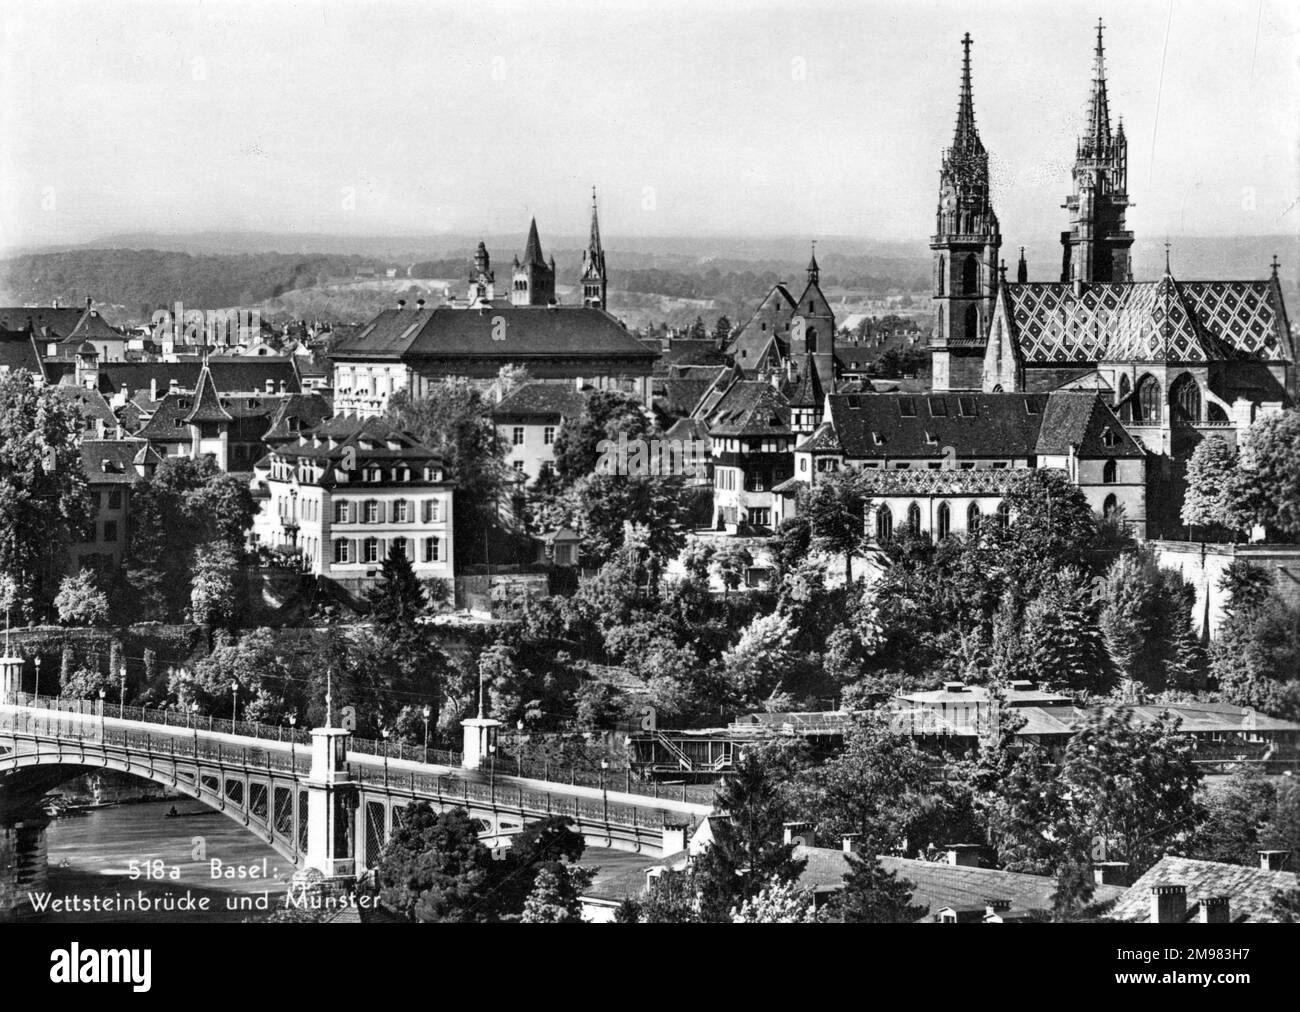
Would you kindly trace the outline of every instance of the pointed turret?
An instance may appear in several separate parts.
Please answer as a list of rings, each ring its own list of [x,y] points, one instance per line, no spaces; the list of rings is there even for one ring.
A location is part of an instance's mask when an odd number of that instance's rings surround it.
[[[530,227],[523,259],[524,264],[534,264],[546,267],[546,262],[543,256],[535,217],[530,221]]]
[[[812,245],[812,252],[809,263],[806,269],[808,285],[819,285],[820,270],[815,255],[815,241]]]
[[[1097,30],[1092,86],[1085,116],[1084,132],[1080,140],[1080,154],[1086,157],[1097,157],[1108,151],[1114,140],[1111,133],[1104,60],[1103,25],[1099,18]]]
[[[582,287],[584,305],[605,309],[607,298],[607,278],[604,252],[601,243],[597,210],[596,191],[593,186],[589,244],[583,255],[582,272],[580,282]]]
[[[1020,246],[1020,256],[1017,268],[1017,282],[1022,284],[1027,283],[1028,276],[1027,262],[1025,256],[1025,247]]]
[[[543,254],[536,222],[534,217],[531,222],[522,263],[516,258],[512,274],[511,304],[521,306],[546,306],[555,300],[555,273],[553,257],[549,264]]]

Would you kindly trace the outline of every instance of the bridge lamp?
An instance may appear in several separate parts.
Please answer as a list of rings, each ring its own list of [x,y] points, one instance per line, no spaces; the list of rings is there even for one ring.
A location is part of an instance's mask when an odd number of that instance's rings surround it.
[[[101,721],[101,737],[103,736],[104,728],[104,703],[106,696],[106,690],[102,687],[98,690],[99,706],[99,713]]]
[[[427,704],[423,706],[422,713],[424,724],[424,739],[423,743],[424,763],[427,764],[428,760],[428,742],[429,722],[431,715],[431,707]]]
[[[34,696],[39,697],[39,681],[41,662],[41,658],[38,654],[34,659],[35,667],[35,672],[36,678]]]
[[[386,727],[381,727],[380,731],[384,744],[383,749],[384,771],[384,778],[385,788],[388,784],[388,740],[391,733],[390,729]]]
[[[609,764],[607,759],[602,758],[600,763],[601,773],[601,778],[602,800],[605,818],[608,823],[608,805],[606,779],[606,774],[609,768]]]
[[[291,728],[291,765],[296,773],[296,729],[297,717],[296,713],[290,713],[288,717],[288,721]]]
[[[237,718],[237,697],[239,686],[238,681],[232,680],[231,684],[232,698],[232,731],[234,730],[233,725]]]
[[[119,718],[124,717],[125,692],[127,671],[126,665],[124,663],[120,671],[120,691]]]

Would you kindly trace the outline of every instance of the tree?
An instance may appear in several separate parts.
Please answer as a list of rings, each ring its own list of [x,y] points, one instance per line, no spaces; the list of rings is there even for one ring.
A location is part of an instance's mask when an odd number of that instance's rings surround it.
[[[380,899],[384,906],[411,921],[461,923],[488,919],[484,899],[492,878],[492,863],[490,851],[479,841],[476,827],[463,808],[454,808],[444,812],[435,812],[427,802],[421,802],[407,807],[405,817],[384,846],[376,872]]]
[[[714,339],[720,347],[725,347],[730,339],[733,327],[731,322],[725,314],[719,316],[715,324],[713,335]]]
[[[1249,518],[1242,515],[1238,507],[1241,477],[1237,454],[1220,436],[1209,436],[1198,444],[1188,462],[1186,472],[1187,488],[1181,509],[1181,521],[1189,527],[1225,528],[1235,534],[1249,522]]]
[[[694,874],[667,870],[652,880],[646,895],[640,903],[640,918],[642,923],[695,923],[699,921],[699,899],[696,891]]]
[[[407,635],[414,627],[417,619],[423,612],[427,602],[423,586],[414,573],[409,557],[399,544],[394,543],[382,564],[380,580],[368,595],[372,617],[379,629],[391,638],[400,638]]]
[[[1273,590],[1255,605],[1243,600],[1230,609],[1211,650],[1211,674],[1217,681],[1223,700],[1235,705],[1255,708],[1276,717],[1293,720],[1300,717],[1300,608],[1289,603]]]
[[[1025,641],[1029,647],[1029,665],[1035,679],[1045,685],[1098,692],[1109,679],[1109,658],[1097,620],[1097,609],[1091,579],[1078,568],[1067,567],[1054,573],[1045,581],[1040,595],[1031,601],[1025,612]]]
[[[812,547],[818,551],[833,555],[844,555],[846,583],[852,584],[852,559],[865,542],[865,518],[868,501],[863,489],[861,476],[851,470],[826,473],[806,495],[800,512],[807,515]]]
[[[54,601],[60,623],[67,625],[101,625],[107,621],[109,613],[108,598],[98,586],[94,571],[85,569],[72,576],[64,577]]]
[[[730,919],[731,910],[756,894],[774,878],[790,882],[802,871],[805,861],[793,859],[793,847],[783,841],[786,810],[778,784],[767,763],[756,752],[746,752],[737,762],[715,797],[715,808],[723,815],[712,820],[713,841],[696,861],[694,872],[696,885],[700,893],[700,915],[707,921],[724,922]]]
[[[18,584],[17,601],[32,601],[39,609],[48,605],[56,594],[71,538],[83,530],[92,513],[78,442],[83,422],[73,402],[60,396],[54,386],[38,385],[30,371],[18,370],[0,373],[0,573],[6,573]]]
[[[454,551],[460,559],[480,558],[491,541],[491,533],[500,528],[500,507],[505,501],[509,478],[503,439],[498,433],[491,412],[493,406],[482,391],[466,380],[449,378],[428,388],[427,396],[416,398],[405,388],[391,395],[386,413],[387,420],[442,455],[445,466],[457,483],[453,504]]]
[[[1215,790],[1207,792],[1205,801],[1206,815],[1189,842],[1188,851],[1191,856],[1204,860],[1243,865],[1255,865],[1258,850],[1265,849],[1262,840],[1277,809],[1278,792],[1272,781],[1257,767],[1239,766]]]
[[[1247,508],[1252,508],[1257,522],[1292,539],[1300,538],[1300,410],[1292,409],[1265,415],[1257,420],[1247,433],[1241,456],[1241,465],[1244,472],[1242,497],[1247,500]]]
[[[588,397],[582,413],[576,418],[565,418],[553,444],[557,474],[568,485],[592,473],[600,456],[599,443],[604,440],[618,441],[620,433],[625,433],[629,440],[647,436],[652,427],[641,402],[614,391],[595,391]]]
[[[1018,478],[1003,500],[1010,513],[1009,524],[987,523],[981,526],[980,539],[987,553],[985,557],[994,563],[1002,587],[1014,587],[1024,600],[1038,595],[1042,584],[1053,571],[1069,566],[1091,571],[1089,551],[1098,536],[1098,519],[1082,491],[1061,470],[1037,468]]]
[[[789,619],[778,611],[767,615],[757,614],[734,647],[723,655],[722,664],[738,705],[743,708],[752,708],[761,704],[764,699],[777,693],[796,662],[791,650],[794,634]]]
[[[1145,548],[1116,558],[1098,587],[1101,597],[1099,624],[1118,678],[1156,692],[1171,688],[1193,688],[1200,684],[1205,669],[1202,651],[1193,626],[1194,588],[1177,572],[1159,567],[1153,551]]]
[[[691,527],[691,512],[683,479],[676,476],[631,477],[616,475],[589,475],[577,482],[572,489],[576,526],[581,537],[584,556],[603,564],[625,547],[635,552],[637,564],[643,567],[652,582],[669,562],[681,551]]]
[[[544,865],[539,869],[532,889],[525,902],[520,923],[580,923],[582,919],[582,909],[579,897],[582,890],[589,887],[595,869],[568,868],[557,862]]]
[[[728,594],[739,587],[743,582],[747,568],[753,564],[753,557],[743,544],[735,541],[726,541],[716,548],[713,555],[713,564],[724,587],[724,592]]]
[[[772,924],[777,923],[813,923],[816,919],[813,908],[813,897],[807,890],[802,888],[794,881],[785,881],[775,877],[753,897],[745,900],[731,915],[732,923]]]
[[[926,907],[912,904],[911,899],[915,887],[912,882],[884,869],[874,854],[855,854],[848,857],[849,870],[844,877],[845,887],[833,900],[833,913],[847,923],[910,923],[918,920],[928,912]]]
[[[220,542],[208,548],[196,550],[193,562],[190,597],[194,620],[212,627],[221,626],[232,627],[240,610],[239,580],[240,570],[238,559],[227,544]]]

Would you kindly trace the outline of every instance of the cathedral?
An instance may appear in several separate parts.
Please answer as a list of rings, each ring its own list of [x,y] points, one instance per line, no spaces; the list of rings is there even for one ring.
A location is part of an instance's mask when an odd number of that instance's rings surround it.
[[[952,146],[943,153],[934,252],[933,388],[938,391],[1028,392],[1097,391],[1148,453],[1153,527],[1173,531],[1182,494],[1182,468],[1198,441],[1217,434],[1234,446],[1258,416],[1296,404],[1296,362],[1275,260],[1269,277],[1255,280],[1180,280],[1174,276],[1167,245],[1164,274],[1156,280],[1134,281],[1131,262],[1132,232],[1126,229],[1128,150],[1122,120],[1112,127],[1106,80],[1102,26],[1098,24],[1090,95],[1072,173],[1072,191],[1064,204],[1070,227],[1060,234],[1062,256],[1059,282],[1029,282],[1023,247],[1014,282],[1007,280],[999,255],[1001,236],[989,193],[988,156],[975,126],[971,86],[970,37],[965,37],[957,125]]]

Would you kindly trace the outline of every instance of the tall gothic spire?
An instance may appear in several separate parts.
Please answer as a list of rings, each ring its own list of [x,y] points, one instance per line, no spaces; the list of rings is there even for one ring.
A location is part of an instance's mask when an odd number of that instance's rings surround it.
[[[1097,29],[1097,37],[1094,61],[1092,88],[1088,103],[1085,121],[1085,131],[1081,141],[1081,153],[1090,156],[1101,156],[1108,150],[1112,142],[1104,60],[1103,25],[1099,18]]]
[[[589,251],[596,255],[602,255],[597,209],[596,189],[593,185],[592,192],[592,206],[589,245]]]
[[[530,228],[523,260],[523,264],[533,264],[541,266],[546,266],[543,256],[536,222],[534,217],[530,224]]]
[[[963,38],[963,61],[958,113],[953,144],[953,150],[984,150],[975,123],[971,77],[971,68],[970,51],[972,40],[970,34],[966,33]]]
[[[583,254],[581,281],[583,293],[583,304],[602,309],[607,309],[607,278],[605,258],[600,237],[597,208],[596,189],[592,187],[592,206],[589,245]]]

